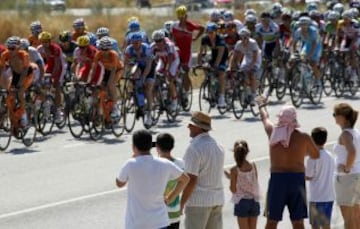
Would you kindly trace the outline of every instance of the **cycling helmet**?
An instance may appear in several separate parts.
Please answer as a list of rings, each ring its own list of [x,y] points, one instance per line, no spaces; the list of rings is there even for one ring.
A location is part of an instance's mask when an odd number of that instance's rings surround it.
[[[299,22],[298,20],[300,26],[303,25],[310,25],[312,22],[311,18],[306,16],[303,16],[299,18]]]
[[[165,37],[165,33],[161,30],[155,30],[152,34],[152,39],[155,41],[163,40]]]
[[[76,29],[80,29],[85,28],[85,23],[83,18],[78,18],[74,20],[73,23],[73,28]]]
[[[283,6],[279,3],[277,2],[273,4],[271,10],[273,12],[277,13],[281,13],[282,12],[282,8]]]
[[[292,21],[296,21],[299,20],[301,12],[299,11],[295,11],[294,13],[293,11],[292,17]]]
[[[217,24],[212,22],[208,22],[210,23],[207,23],[206,28],[206,32],[212,32],[217,30],[218,28]]]
[[[310,2],[306,7],[306,11],[309,12],[314,10],[318,10],[318,4],[315,2]]]
[[[328,20],[338,20],[340,18],[340,14],[336,11],[330,11],[327,16]]]
[[[255,15],[256,17],[256,13],[257,14],[255,10],[250,8],[251,9],[247,9],[244,14],[244,16],[251,15]]]
[[[210,15],[210,21],[216,22],[220,20],[221,18],[221,14],[219,10],[216,9],[212,11]]]
[[[89,45],[90,45],[90,40],[89,36],[85,35],[78,37],[76,41],[77,45],[80,47],[85,47]]]
[[[245,19],[245,23],[251,23],[256,24],[257,23],[257,19],[256,15],[250,14],[246,16]]]
[[[128,18],[127,22],[130,23],[128,22],[135,21],[139,21],[138,17],[134,16],[133,16],[129,18]]]
[[[353,18],[353,14],[352,11],[348,10],[347,10],[343,12],[341,16],[342,16],[343,20],[344,19],[346,18],[351,20]]]
[[[38,37],[41,42],[46,42],[51,40],[52,38],[52,36],[50,32],[44,31],[40,33]]]
[[[187,10],[186,6],[182,5],[177,8],[176,9],[176,14],[178,18],[179,18],[183,17],[187,15]]]
[[[59,41],[63,42],[67,42],[71,41],[72,35],[70,31],[64,31],[60,33],[59,36]]]
[[[108,38],[110,37],[105,36],[103,37],[99,40],[99,49],[102,50],[108,50],[112,49],[112,41]]]
[[[99,27],[96,32],[96,34],[98,37],[109,36],[109,29],[106,27]]]
[[[341,3],[337,3],[333,6],[333,10],[339,12],[337,13],[342,14],[344,10],[344,5]]]
[[[243,28],[239,31],[239,35],[242,37],[250,37],[251,33],[247,28]]]
[[[29,43],[28,39],[24,38],[21,38],[20,41],[20,48],[24,50],[28,50],[28,49],[30,45],[30,41]]]
[[[314,19],[318,19],[322,16],[320,12],[321,11],[315,10],[311,10],[309,13],[310,18]]]
[[[174,21],[166,21],[164,24],[164,28],[167,32],[171,32],[171,29],[174,23]]]
[[[352,9],[348,9],[350,10],[352,14],[354,19],[357,19],[359,16],[359,10],[356,8],[350,8]]]
[[[360,1],[356,0],[352,0],[354,1],[350,1],[349,6],[349,8],[355,8],[359,9],[360,7]]]
[[[42,32],[42,26],[40,22],[41,21],[35,21],[30,24],[30,28],[32,33],[38,33]]]
[[[223,16],[224,21],[229,21],[233,20],[234,16],[232,12],[230,11],[225,11],[224,15]]]
[[[140,25],[139,21],[131,21],[128,23],[128,27],[129,31],[136,32],[134,31],[139,31],[140,29]]]
[[[134,42],[143,41],[143,37],[141,33],[137,32],[136,32],[132,34],[130,40],[132,42]]]
[[[13,37],[9,37],[6,42],[7,49],[8,48],[15,48],[19,47],[20,43],[20,38],[16,36],[11,36]]]

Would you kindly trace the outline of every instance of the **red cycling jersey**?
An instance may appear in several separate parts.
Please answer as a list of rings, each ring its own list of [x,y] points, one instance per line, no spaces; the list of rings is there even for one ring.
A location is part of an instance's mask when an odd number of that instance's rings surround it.
[[[38,50],[45,62],[45,73],[51,73],[53,81],[57,82],[60,81],[62,76],[63,76],[65,63],[64,58],[61,47],[58,44],[51,42],[47,48],[43,44],[38,47]],[[54,69],[57,63],[58,65],[58,69]]]
[[[192,32],[197,30],[201,30],[202,26],[189,21],[186,21],[185,27],[181,27],[179,22],[180,21],[176,22],[172,28],[172,34],[174,41],[175,44],[179,49],[180,64],[190,66],[191,56],[191,52],[193,35]]]

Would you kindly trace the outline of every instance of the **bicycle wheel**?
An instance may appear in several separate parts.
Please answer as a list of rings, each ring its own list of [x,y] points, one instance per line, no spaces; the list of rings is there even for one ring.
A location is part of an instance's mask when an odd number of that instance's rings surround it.
[[[75,101],[71,107],[72,107],[69,112],[67,117],[69,130],[73,137],[78,138],[80,138],[82,135],[84,131],[84,126],[85,118],[84,109],[81,104],[77,101]]]
[[[200,111],[207,112],[205,113],[210,113],[212,107],[215,106],[215,101],[212,101],[216,99],[211,95],[212,93],[212,89],[210,88],[209,81],[205,80],[201,85],[199,95],[199,105]]]
[[[133,90],[132,84],[130,80],[126,80],[124,84],[123,97],[123,111],[124,127],[127,132],[131,132],[134,129],[136,117],[137,108]]]
[[[37,124],[37,119],[35,111],[34,106],[33,104],[26,104],[26,110],[28,122],[29,122],[27,127],[24,129],[24,133],[22,137],[22,141],[24,145],[28,147],[32,145],[34,142],[36,138],[36,134],[37,132],[36,128]]]
[[[9,147],[12,135],[11,134],[11,124],[8,112],[7,111],[5,108],[3,112],[1,112],[0,123],[0,150],[3,151],[4,151]]]
[[[241,94],[240,89],[236,88],[235,90],[234,88],[232,99],[232,107],[233,113],[236,119],[241,119],[243,115],[245,109],[242,104],[241,101]]]
[[[334,76],[334,92],[336,97],[342,97],[344,94],[345,90],[344,73],[346,67],[340,64],[338,69],[335,69]]]
[[[289,85],[290,87],[290,95],[292,103],[295,107],[300,107],[302,103],[303,97],[302,98],[303,88],[303,84],[300,71],[296,69],[293,72],[292,78]]]
[[[89,114],[89,118],[90,122],[89,129],[90,138],[95,141],[99,140],[103,135],[104,133],[104,116],[97,111],[99,110],[95,108],[98,107],[95,105],[90,108]]]
[[[323,91],[326,96],[330,96],[333,91],[333,76],[332,78],[333,70],[333,66],[332,66],[329,64],[324,67],[323,74],[322,87],[323,85]]]
[[[318,85],[314,82],[313,81],[313,85],[311,89],[309,94],[310,100],[314,105],[316,105],[320,104],[322,96],[322,94],[323,90],[322,85]]]
[[[37,115],[38,119],[38,123],[37,128],[40,133],[44,136],[46,136],[50,134],[53,128],[55,121],[55,108],[54,101],[53,97],[49,96],[47,96],[41,105]]]
[[[287,85],[286,73],[286,69],[284,68],[280,68],[280,73],[276,81],[276,96],[278,100],[282,100],[284,97],[286,93]]]
[[[125,129],[124,111],[124,106],[120,103],[116,105],[121,107],[118,107],[121,112],[121,114],[120,118],[113,119],[112,117],[111,121],[111,125],[112,133],[113,133],[115,137],[119,137],[124,133]]]
[[[193,88],[191,83],[190,82],[189,89],[187,92],[182,92],[181,103],[182,107],[184,111],[189,112],[191,109],[193,98]]]
[[[260,95],[264,94],[265,91],[268,90],[268,95],[272,94],[271,93],[272,88],[271,87],[271,71],[270,73],[269,68],[265,68],[263,71],[259,80],[258,91]]]

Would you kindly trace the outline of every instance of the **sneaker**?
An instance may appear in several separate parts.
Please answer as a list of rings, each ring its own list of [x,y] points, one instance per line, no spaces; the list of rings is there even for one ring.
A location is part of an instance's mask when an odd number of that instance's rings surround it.
[[[24,113],[21,118],[20,121],[20,125],[22,128],[26,128],[28,125],[28,120],[27,115],[28,114]]]
[[[64,115],[62,111],[62,109],[58,108],[55,115],[55,123],[61,123],[63,120]]]
[[[144,125],[147,126],[151,126],[152,124],[152,120],[150,112],[149,112],[145,115],[144,120]]]
[[[170,105],[170,111],[175,112],[177,109],[177,100],[172,100],[171,104]]]
[[[121,116],[121,112],[118,106],[116,105],[115,105],[112,112],[111,111],[111,115],[110,115],[112,119],[119,119]]]
[[[220,95],[218,99],[218,107],[226,107],[225,99],[224,95]]]

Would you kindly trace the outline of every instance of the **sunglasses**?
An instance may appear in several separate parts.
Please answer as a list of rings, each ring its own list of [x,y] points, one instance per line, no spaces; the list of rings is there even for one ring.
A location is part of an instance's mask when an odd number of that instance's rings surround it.
[[[15,47],[9,47],[8,50],[13,51],[17,48]]]

